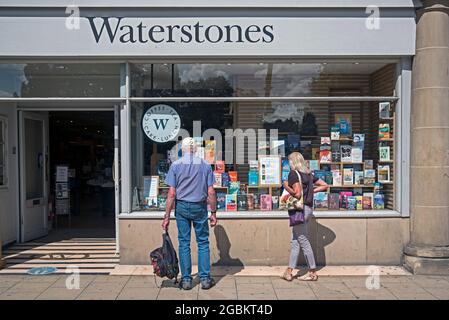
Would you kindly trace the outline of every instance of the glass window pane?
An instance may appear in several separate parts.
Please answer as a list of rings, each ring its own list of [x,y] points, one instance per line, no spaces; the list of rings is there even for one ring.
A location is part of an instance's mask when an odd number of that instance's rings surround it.
[[[0,64],[0,97],[116,97],[120,95],[120,68],[119,64],[55,64],[34,63],[30,64]]]
[[[24,125],[25,133],[25,144],[26,148],[25,159],[26,189],[26,198],[28,199],[39,198],[43,196],[44,154],[43,145],[43,122],[39,120],[25,119]]]
[[[372,81],[372,75],[389,65],[382,63],[358,63],[349,62],[345,63],[267,63],[233,64],[229,63],[213,64],[131,64],[131,84],[132,90],[131,95],[138,97],[167,97],[172,96],[183,97],[283,97],[306,96],[330,96],[329,88],[344,88],[349,89],[346,95],[370,96],[375,94],[369,91],[355,92],[351,89],[358,87],[362,84]],[[387,95],[393,95],[392,91]]]

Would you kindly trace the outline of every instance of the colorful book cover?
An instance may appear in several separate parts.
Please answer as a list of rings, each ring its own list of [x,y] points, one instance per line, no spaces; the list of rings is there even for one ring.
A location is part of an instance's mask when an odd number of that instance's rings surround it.
[[[359,148],[363,150],[364,149],[365,139],[365,134],[357,133],[356,132],[353,136],[353,147]]]
[[[318,160],[309,160],[309,169],[312,171],[318,170],[320,169],[319,162]]]
[[[327,145],[330,146],[331,144],[331,138],[329,137],[321,137],[321,146]]]
[[[329,206],[328,201],[328,193],[326,192],[318,192],[314,194],[314,208],[317,209],[328,209]]]
[[[385,209],[385,206],[384,195],[379,193],[377,193],[374,195],[373,204],[373,208],[377,210],[381,210]]]
[[[389,182],[390,182],[390,166],[388,165],[379,165],[378,168],[378,182],[382,183]]]
[[[226,197],[226,211],[237,211],[237,194],[227,194]]]
[[[354,171],[353,168],[344,168],[343,171],[343,185],[353,185],[354,183],[353,175]]]
[[[390,161],[390,147],[388,146],[380,146],[379,149],[379,161]]]
[[[391,110],[391,106],[390,102],[380,102],[379,105],[379,118],[382,119],[388,119],[392,116],[390,114]]]
[[[238,194],[237,197],[237,210],[240,211],[246,211],[248,210],[247,199],[247,195],[245,194]]]
[[[347,201],[347,209],[350,210],[357,210],[357,201],[355,196],[348,196]]]
[[[319,161],[322,163],[330,163],[332,160],[332,155],[331,150],[320,150],[320,157]]]
[[[268,211],[272,210],[272,198],[270,194],[262,194],[260,197],[260,209],[263,211]]]
[[[254,210],[255,208],[254,198],[254,194],[249,194],[245,195],[247,196],[247,204],[248,210]]]
[[[162,195],[158,195],[157,197],[157,201],[159,209],[159,210],[163,210],[162,211],[166,209],[166,203],[167,197]]]
[[[332,172],[330,171],[325,171],[324,181],[329,185],[332,185],[333,181],[333,179]]]
[[[367,185],[373,185],[375,182],[376,175],[376,171],[373,169],[366,169],[364,172],[364,184]]]
[[[229,193],[232,194],[238,194],[240,191],[240,182],[238,181],[230,181],[229,188]]]
[[[237,171],[228,171],[230,181],[233,182],[238,181],[238,176]]]
[[[329,209],[332,210],[339,210],[340,206],[339,204],[340,202],[340,195],[337,193],[330,193],[329,196]]]
[[[217,211],[225,211],[226,209],[226,193],[221,192],[217,192],[216,194],[217,200]]]
[[[339,126],[340,128],[340,136],[351,136],[352,132],[352,115],[350,114],[336,114],[335,117],[335,124]]]
[[[279,196],[272,196],[272,210],[278,210],[279,208]]]
[[[334,125],[332,126],[331,127],[331,140],[339,140],[340,138],[340,126],[338,125]]]
[[[356,210],[362,210],[363,208],[363,196],[356,196]]]
[[[248,174],[248,182],[249,186],[258,186],[259,182],[258,172],[256,171],[249,171]]]
[[[223,173],[222,174],[222,187],[229,187],[230,180],[229,175],[229,174],[225,172]]]
[[[354,171],[354,184],[357,185],[363,185],[364,183],[364,172],[362,171]]]
[[[225,161],[221,160],[217,160],[215,163],[215,172],[224,173],[225,171]]]
[[[282,164],[282,171],[281,175],[282,181],[283,182],[288,180],[288,176],[290,171],[290,168],[288,159],[282,159],[281,166]]]
[[[319,179],[323,181],[327,180],[326,179],[326,171],[324,170],[315,170],[313,173],[314,176]]]
[[[351,159],[352,163],[362,163],[363,161],[363,149],[362,149],[358,147],[353,147],[351,151]]]
[[[367,160],[364,161],[365,167],[365,169],[374,169],[374,161],[371,159]]]
[[[215,180],[214,187],[222,187],[222,173],[214,171],[214,176]]]
[[[333,170],[332,173],[332,185],[335,186],[342,186],[342,177],[341,170]]]
[[[257,190],[253,192],[254,209],[257,210],[261,209],[260,208],[260,201],[261,191]]]
[[[362,199],[362,206],[363,210],[371,210],[372,208],[372,198],[367,196],[363,196]]]
[[[348,203],[347,198],[350,196],[352,196],[352,192],[350,191],[343,191],[345,192],[340,192],[340,208],[343,209],[347,209]]]
[[[216,147],[216,141],[214,140],[205,140],[204,158],[206,162],[210,163],[208,164],[213,164],[215,163]]]
[[[341,146],[339,141],[332,141],[331,146],[331,154],[332,162],[340,162],[341,160],[340,146]]]
[[[379,130],[378,134],[379,140],[384,140],[389,139],[391,138],[390,131],[390,125],[387,123],[382,123],[380,124],[379,125]]]
[[[341,162],[346,162],[351,163],[352,161],[352,146],[348,145],[342,145],[340,146]]]
[[[318,147],[312,147],[312,160],[319,160],[320,148]]]

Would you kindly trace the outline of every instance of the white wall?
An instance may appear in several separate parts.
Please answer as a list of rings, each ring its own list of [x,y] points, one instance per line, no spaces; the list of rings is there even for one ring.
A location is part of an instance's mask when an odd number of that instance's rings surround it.
[[[17,113],[15,103],[0,103],[0,115],[8,118],[8,167],[7,171],[8,183],[8,188],[0,188],[0,224],[2,240],[3,245],[17,240],[17,221],[18,217],[17,204],[18,199],[17,188],[18,180],[17,163],[18,159],[17,148],[17,121],[16,123]],[[15,154],[13,154],[13,149],[15,149]]]

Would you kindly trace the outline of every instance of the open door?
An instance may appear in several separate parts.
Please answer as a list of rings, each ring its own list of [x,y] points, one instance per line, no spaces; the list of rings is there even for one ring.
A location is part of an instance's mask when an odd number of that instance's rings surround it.
[[[19,116],[20,168],[20,205],[21,241],[26,242],[47,235],[49,179],[48,174],[48,115],[45,113],[36,113],[20,111]]]

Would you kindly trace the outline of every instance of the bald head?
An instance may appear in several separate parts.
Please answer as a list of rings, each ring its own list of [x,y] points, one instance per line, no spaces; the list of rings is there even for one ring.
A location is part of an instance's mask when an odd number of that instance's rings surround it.
[[[190,137],[189,137],[182,139],[182,150],[183,154],[188,153],[192,153],[192,154],[196,152],[196,144],[194,139]]]

